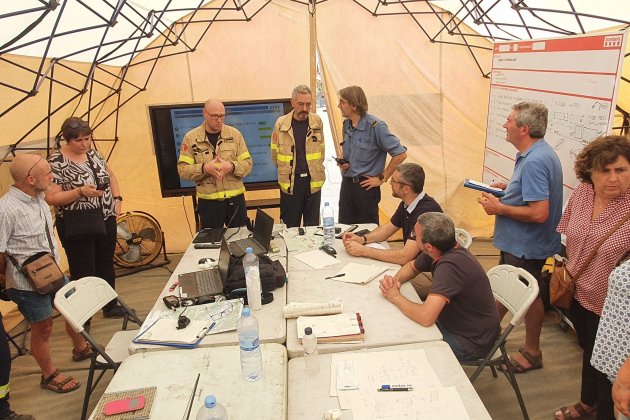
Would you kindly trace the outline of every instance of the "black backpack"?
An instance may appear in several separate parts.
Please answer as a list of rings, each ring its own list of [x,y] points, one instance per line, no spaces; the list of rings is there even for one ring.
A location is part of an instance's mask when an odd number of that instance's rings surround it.
[[[272,261],[267,255],[258,255],[262,290],[264,292],[270,292],[284,285],[286,281],[286,272],[280,261]],[[231,256],[230,261],[227,281],[225,287],[224,292],[228,293],[236,289],[242,288],[246,288],[246,281],[242,262],[243,256],[239,257]]]

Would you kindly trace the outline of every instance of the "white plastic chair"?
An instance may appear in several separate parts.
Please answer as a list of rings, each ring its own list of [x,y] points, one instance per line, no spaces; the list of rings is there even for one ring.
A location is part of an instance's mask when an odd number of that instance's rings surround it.
[[[106,371],[112,368],[115,372],[120,364],[129,354],[128,349],[132,340],[137,334],[139,330],[117,331],[103,350],[84,327],[84,324],[97,312],[101,310],[106,304],[115,299],[127,312],[123,321],[123,330],[126,330],[129,318],[139,325],[143,323],[137,316],[118,296],[112,287],[103,279],[96,277],[85,277],[78,280],[69,282],[56,293],[54,301],[56,309],[61,313],[71,327],[85,338],[95,352],[91,360],[82,411],[82,419],[86,418],[88,405],[91,394]],[[94,383],[94,374],[96,370],[101,370],[98,377]]]
[[[507,336],[522,320],[532,304],[538,296],[539,290],[537,280],[529,273],[523,269],[508,265],[499,265],[490,269],[487,273],[495,299],[503,305],[512,315],[509,325],[502,332],[484,359],[469,361],[463,361],[461,365],[478,366],[470,378],[471,384],[475,381],[485,366],[489,366],[494,377],[497,377],[495,366],[506,365],[508,372],[504,373],[514,390],[525,420],[529,419],[527,411],[514,373],[514,369],[505,348]]]
[[[469,249],[472,244],[473,239],[470,233],[467,231],[461,228],[455,228],[455,233],[457,242],[465,249]]]

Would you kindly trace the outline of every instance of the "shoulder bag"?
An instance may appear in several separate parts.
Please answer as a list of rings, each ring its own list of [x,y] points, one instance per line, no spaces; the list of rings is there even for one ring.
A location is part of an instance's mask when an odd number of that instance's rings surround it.
[[[106,236],[106,230],[102,207],[100,204],[97,208],[91,209],[71,209],[63,211],[64,237],[68,239],[78,239],[91,236]],[[91,159],[88,153],[88,163],[94,175],[95,182],[99,181]]]
[[[26,259],[24,263],[20,266],[16,259],[12,255],[6,254],[15,266],[27,279],[35,291],[40,294],[53,294],[65,284],[65,276],[57,264],[53,255],[52,256],[53,248],[52,241],[49,230],[48,224],[46,221],[46,234],[49,244],[50,252],[45,251],[36,253],[36,254]]]
[[[552,305],[562,309],[569,309],[575,292],[575,282],[588,267],[600,246],[622,225],[630,218],[630,213],[623,218],[614,226],[600,239],[591,252],[583,265],[573,277],[570,272],[566,269],[566,258],[563,258],[555,267],[549,284],[550,302]]]

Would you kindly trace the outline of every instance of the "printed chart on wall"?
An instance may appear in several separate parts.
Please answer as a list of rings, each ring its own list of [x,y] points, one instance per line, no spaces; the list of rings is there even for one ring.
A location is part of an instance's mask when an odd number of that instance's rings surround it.
[[[565,203],[577,182],[573,169],[575,157],[584,146],[598,136],[608,134],[612,126],[628,31],[614,33],[553,39],[496,43],[494,48],[483,178],[483,182],[502,181],[507,182],[513,173],[516,150],[506,139],[506,132],[503,126],[513,104],[524,101],[544,103],[549,110],[549,120],[545,140],[554,148],[562,163],[564,178],[564,197]]]

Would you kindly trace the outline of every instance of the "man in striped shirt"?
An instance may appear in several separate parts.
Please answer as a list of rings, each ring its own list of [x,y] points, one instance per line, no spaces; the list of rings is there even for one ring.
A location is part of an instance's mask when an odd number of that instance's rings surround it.
[[[0,251],[2,264],[0,271],[5,275],[7,294],[18,306],[19,311],[31,325],[31,353],[42,370],[42,375],[40,384],[42,388],[61,393],[70,392],[80,387],[79,382],[71,377],[61,374],[53,366],[49,341],[53,326],[52,303],[54,295],[37,293],[19,269],[10,261],[4,258],[6,254],[11,255],[20,265],[29,257],[39,252],[49,252],[59,259],[55,240],[49,241],[49,237],[54,238],[52,230],[53,225],[50,210],[44,199],[44,193],[50,186],[52,181],[51,168],[48,162],[42,157],[30,154],[22,154],[15,157],[10,167],[10,171],[14,184],[4,196],[0,198]],[[66,330],[73,343],[73,361],[84,360],[92,356],[92,351],[83,337],[66,324]]]

